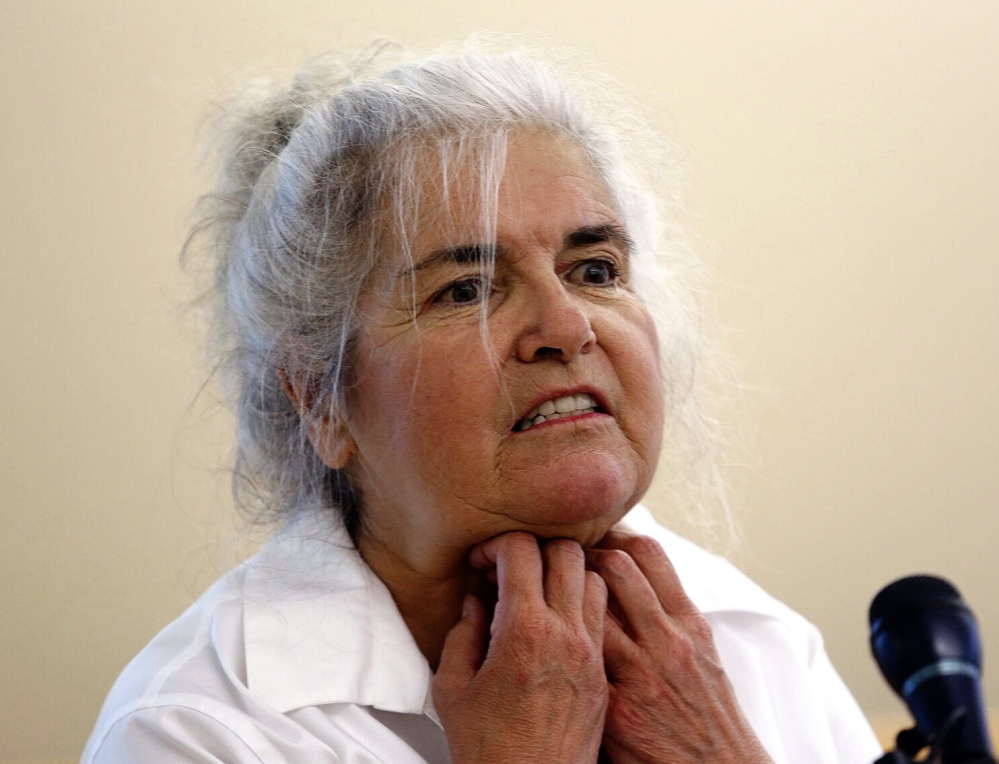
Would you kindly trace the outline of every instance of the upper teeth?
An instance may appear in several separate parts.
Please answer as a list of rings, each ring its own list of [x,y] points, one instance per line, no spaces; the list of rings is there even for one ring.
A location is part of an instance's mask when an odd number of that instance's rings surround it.
[[[598,407],[595,400],[590,394],[580,394],[563,396],[544,402],[530,412],[514,426],[516,430],[525,430],[537,424],[550,420],[592,412]]]

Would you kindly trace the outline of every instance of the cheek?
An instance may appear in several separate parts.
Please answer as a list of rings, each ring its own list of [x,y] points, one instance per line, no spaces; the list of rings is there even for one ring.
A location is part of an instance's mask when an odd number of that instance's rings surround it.
[[[632,436],[641,443],[650,454],[650,459],[653,463],[657,459],[663,435],[664,421],[664,397],[658,363],[643,363],[640,369],[636,369],[628,389],[629,398],[632,403],[633,429]]]
[[[658,453],[661,443],[664,421],[664,392],[658,339],[652,317],[643,309],[639,309],[626,324],[628,330],[623,332],[618,345],[619,350],[616,360],[618,374],[625,389],[635,435],[641,435],[641,441]]]
[[[351,433],[361,457],[370,463],[377,464],[408,440],[417,423],[413,421],[413,413],[418,410],[414,404],[414,390],[411,382],[415,366],[405,354],[386,351],[384,346],[368,354],[358,368],[358,374],[349,398]]]
[[[360,429],[369,443],[377,442],[383,455],[395,458],[407,452],[426,465],[438,463],[453,465],[455,458],[473,449],[480,440],[476,436],[491,425],[489,414],[497,396],[495,372],[484,358],[480,342],[473,351],[469,346],[458,349],[446,344],[423,343],[402,349],[398,347],[383,353],[366,365],[366,374],[358,386],[357,407],[362,425]]]
[[[419,440],[425,462],[433,465],[436,473],[447,475],[472,465],[486,466],[494,461],[498,435],[501,430],[502,394],[493,368],[467,353],[449,358],[449,363],[428,368],[425,363],[414,385],[418,392],[414,402],[419,430]]]

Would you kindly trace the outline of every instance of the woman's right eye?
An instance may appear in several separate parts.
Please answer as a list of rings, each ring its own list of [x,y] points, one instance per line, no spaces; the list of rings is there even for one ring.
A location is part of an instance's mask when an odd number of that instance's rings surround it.
[[[488,285],[483,277],[476,276],[455,281],[443,288],[435,295],[434,302],[455,305],[468,305],[481,301],[488,290]]]

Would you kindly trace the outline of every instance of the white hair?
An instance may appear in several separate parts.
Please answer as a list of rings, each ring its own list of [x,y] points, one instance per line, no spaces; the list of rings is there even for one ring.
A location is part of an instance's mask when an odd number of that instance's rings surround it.
[[[199,217],[184,252],[208,251],[213,261],[211,348],[236,415],[237,433],[233,486],[237,505],[256,518],[272,520],[322,505],[341,511],[352,534],[357,531],[362,504],[343,471],[329,469],[308,442],[306,421],[313,415],[335,416],[346,408],[353,346],[359,328],[358,301],[387,246],[407,253],[420,203],[415,178],[428,159],[438,164],[445,186],[454,167],[476,170],[485,227],[503,168],[508,138],[515,132],[543,132],[568,138],[580,147],[605,183],[634,244],[631,282],[657,322],[667,395],[664,455],[660,465],[676,503],[669,512],[673,526],[730,528],[723,488],[716,466],[716,439],[704,408],[711,356],[700,330],[694,284],[698,265],[674,225],[673,167],[664,143],[625,97],[621,87],[591,72],[575,78],[564,60],[557,67],[533,51],[492,52],[479,41],[452,51],[417,58],[381,44],[353,61],[327,55],[300,70],[289,87],[256,82],[223,106],[216,145],[220,166],[216,189],[201,200]],[[281,372],[293,367],[311,393],[304,418],[283,390]],[[208,247],[194,247],[207,234]]]

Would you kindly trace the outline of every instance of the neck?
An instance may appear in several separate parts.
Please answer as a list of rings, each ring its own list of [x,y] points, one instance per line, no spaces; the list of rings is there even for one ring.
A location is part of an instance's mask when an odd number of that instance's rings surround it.
[[[483,584],[481,575],[467,566],[464,552],[448,556],[430,568],[422,569],[411,564],[376,539],[362,533],[357,540],[358,548],[364,560],[388,588],[421,653],[425,656],[432,670],[436,672],[447,633],[460,620],[462,602],[467,593],[478,590]]]
[[[461,605],[466,591],[463,585],[450,583],[434,587],[419,587],[418,591],[402,593],[399,589],[390,588],[402,616],[422,653],[433,671],[437,670],[446,637],[451,628],[460,620]]]

